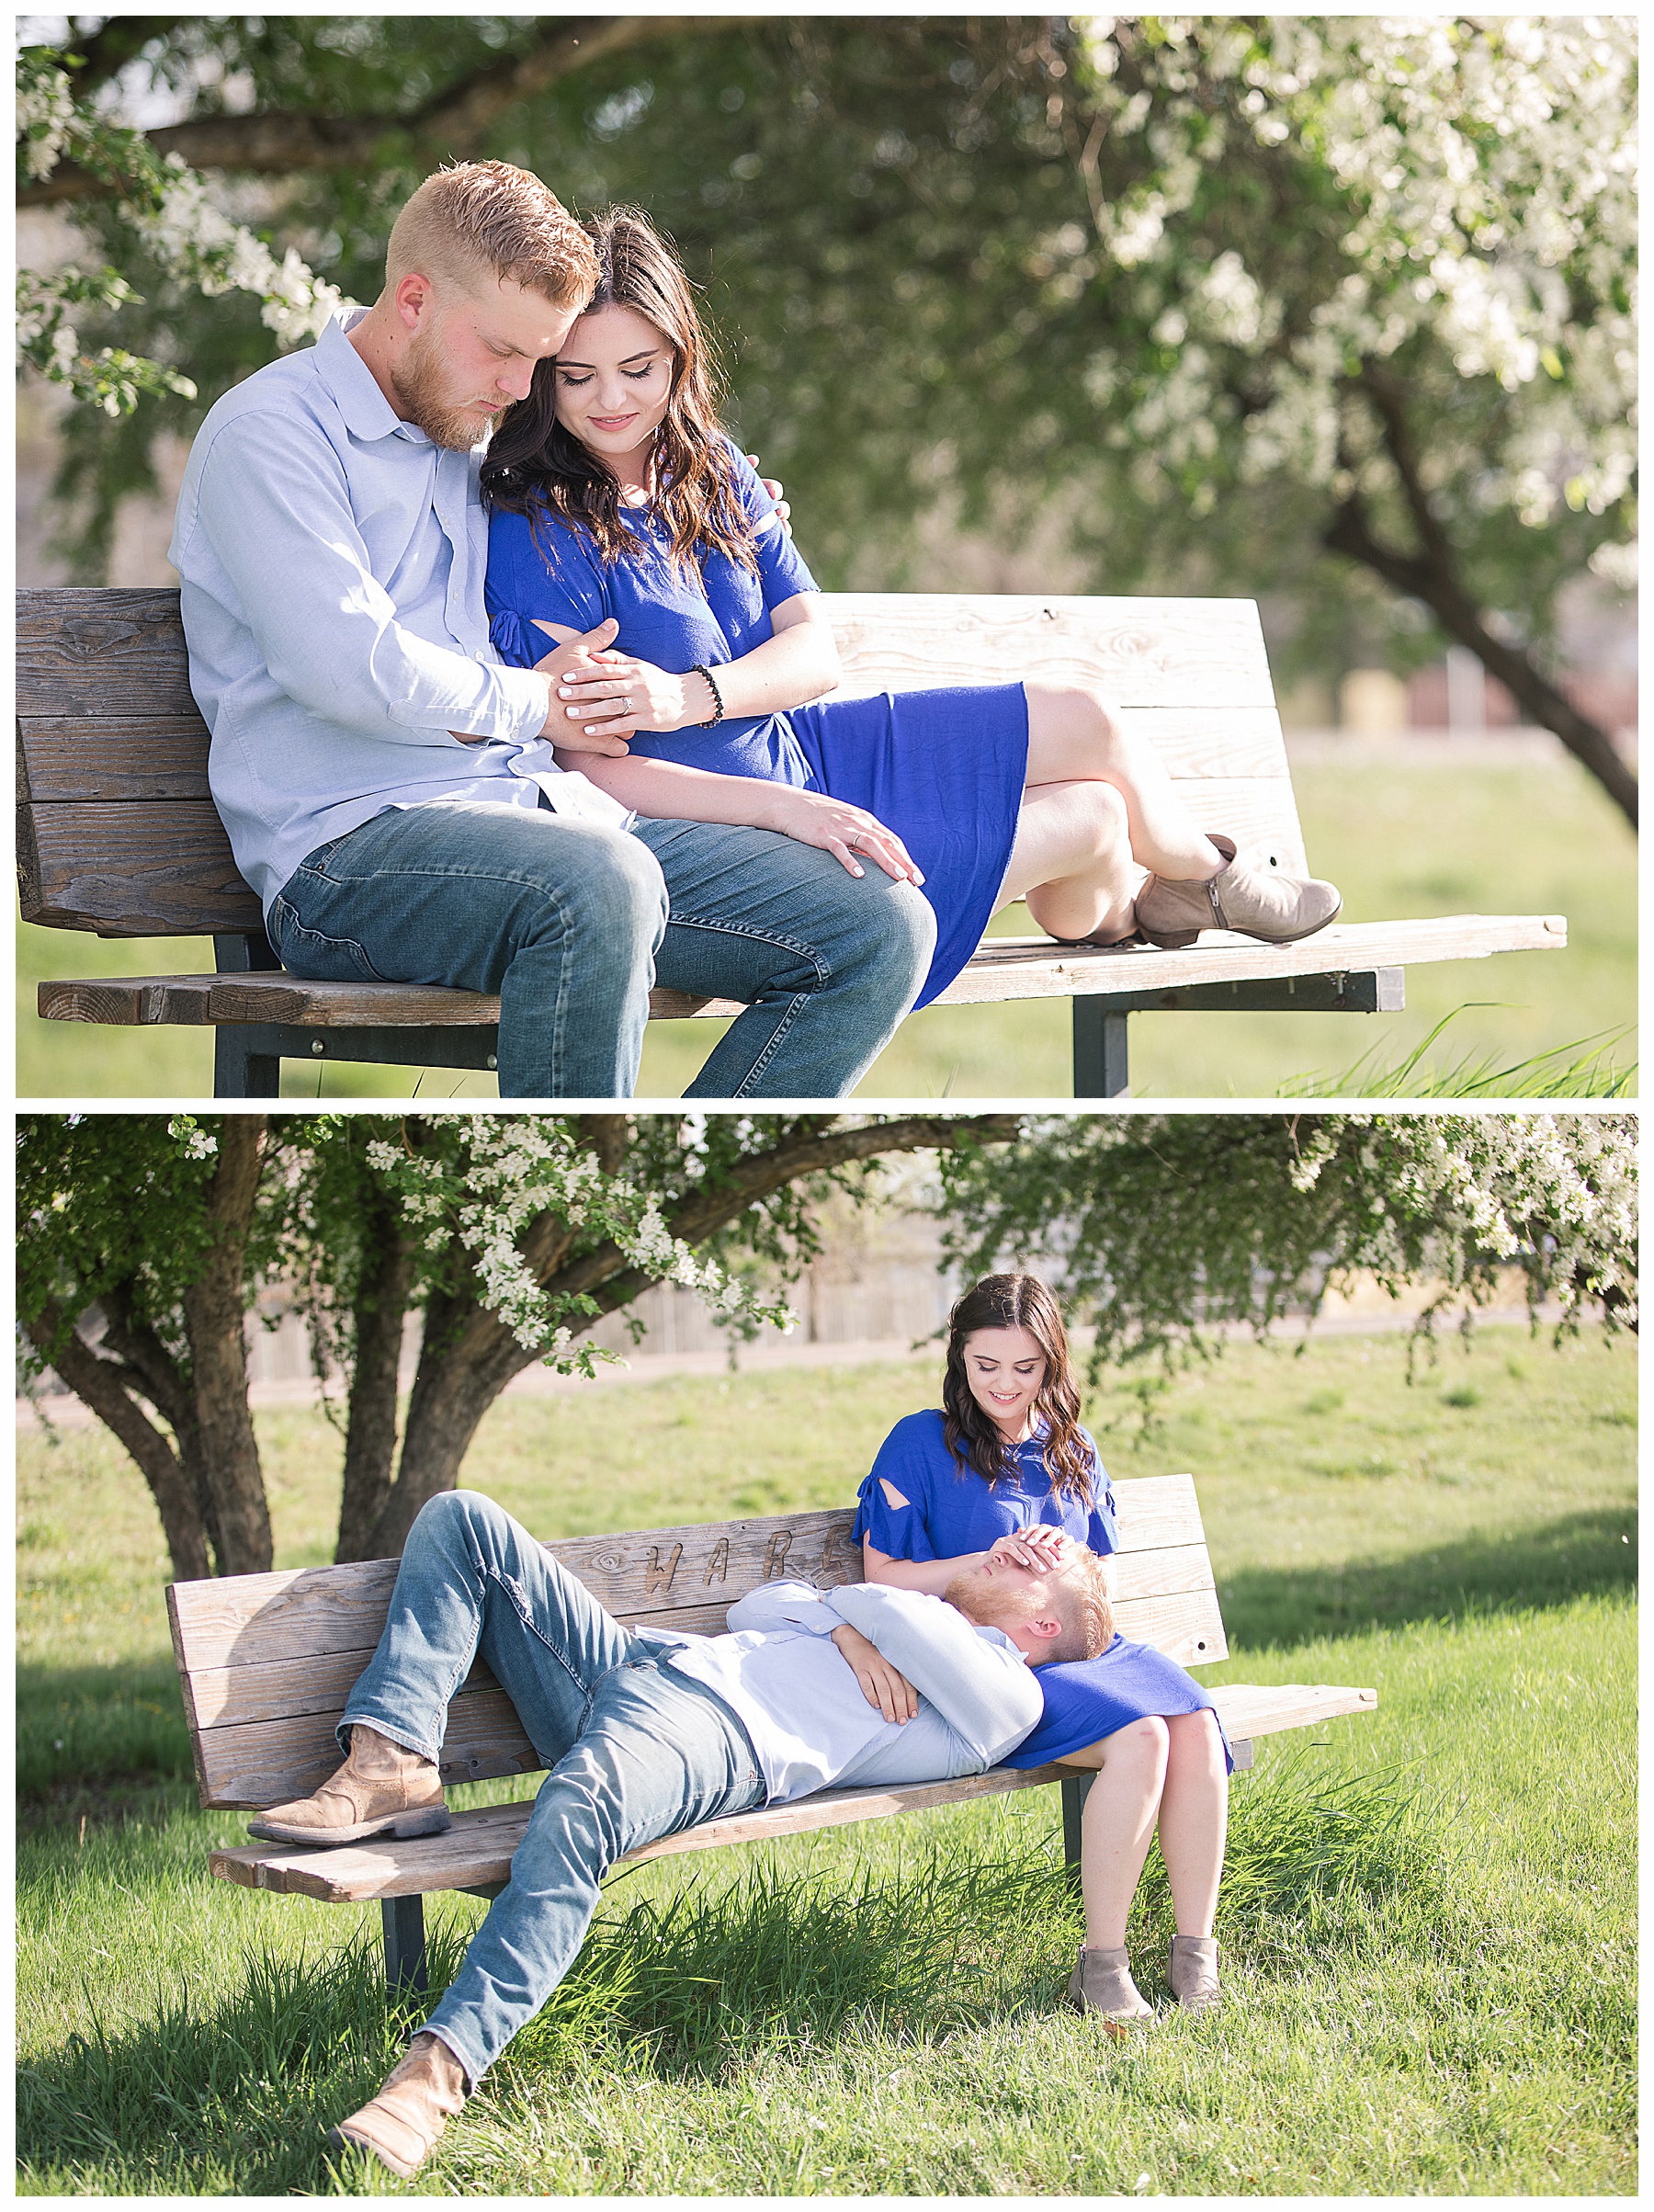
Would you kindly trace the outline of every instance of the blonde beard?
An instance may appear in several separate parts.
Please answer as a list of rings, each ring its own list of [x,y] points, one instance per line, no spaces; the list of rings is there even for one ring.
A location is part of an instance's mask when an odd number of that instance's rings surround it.
[[[1033,1615],[1027,1605],[1008,1588],[965,1574],[956,1577],[942,1593],[945,1599],[975,1625],[1007,1629],[1026,1625]]]
[[[480,409],[456,407],[447,395],[439,343],[433,335],[421,330],[413,338],[399,367],[390,369],[390,380],[410,420],[435,444],[448,450],[469,451],[489,433],[494,415],[482,416]]]

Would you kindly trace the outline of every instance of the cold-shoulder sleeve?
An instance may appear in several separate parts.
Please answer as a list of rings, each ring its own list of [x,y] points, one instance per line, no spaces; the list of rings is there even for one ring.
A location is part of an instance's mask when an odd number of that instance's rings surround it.
[[[1093,1469],[1093,1500],[1088,1519],[1087,1542],[1090,1548],[1100,1555],[1114,1554],[1119,1548],[1115,1500],[1111,1481],[1098,1454],[1095,1441],[1082,1427],[1080,1432],[1091,1453]]]
[[[611,612],[597,560],[575,533],[553,523],[546,530],[549,560],[522,515],[501,513],[491,517],[485,596],[491,640],[503,660],[515,666],[534,666],[556,642],[535,626],[538,619],[580,632],[591,630]]]
[[[741,503],[756,534],[756,556],[765,605],[769,609],[796,596],[820,588],[776,512],[776,504],[747,459],[731,444],[729,448]]]
[[[938,1417],[931,1413],[907,1416],[887,1436],[858,1494],[858,1508],[852,1532],[853,1541],[867,1540],[889,1558],[912,1561],[928,1562],[940,1557],[927,1535],[932,1472],[927,1463],[928,1427],[935,1427]],[[898,1508],[891,1505],[883,1487],[885,1480],[908,1502]]]

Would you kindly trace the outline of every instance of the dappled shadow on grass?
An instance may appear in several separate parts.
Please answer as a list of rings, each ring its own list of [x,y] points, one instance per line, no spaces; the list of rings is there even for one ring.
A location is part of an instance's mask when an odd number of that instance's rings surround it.
[[[1582,1512],[1496,1538],[1469,1537],[1388,1560],[1357,1560],[1298,1570],[1259,1566],[1220,1575],[1218,1589],[1229,1641],[1247,1650],[1288,1649],[1317,1639],[1359,1634],[1370,1628],[1497,1611],[1537,1609],[1564,1605],[1582,1596],[1628,1593],[1636,1587],[1637,1520],[1634,1505]]]
[[[855,2040],[935,2048],[976,2026],[1047,2016],[1057,2008],[1081,1930],[1079,1909],[1061,1871],[1052,1791],[1053,1831],[1026,1852],[980,1857],[966,1828],[924,1840],[893,1874],[825,1867],[787,1877],[766,1853],[748,1854],[726,1884],[690,1883],[667,1900],[627,1900],[624,1876],[611,1886],[605,1913],[552,2002],[510,2047],[471,2116],[499,2143],[548,2092],[594,2085],[617,2097],[646,2076],[686,2084],[810,2060]],[[324,2129],[371,2094],[396,2056],[398,2022],[388,2011],[375,1945],[367,1933],[320,1961],[249,1955],[235,1991],[201,2009],[184,1989],[157,1991],[154,2021],[78,2035],[20,2070],[17,2130],[26,2187],[54,2194],[358,2194],[376,2180],[353,2167],[336,2177],[323,2160]],[[1442,1942],[1446,1865],[1439,1835],[1398,1776],[1326,1778],[1287,1762],[1237,1794],[1221,1931],[1230,1959],[1263,1974],[1296,1975],[1306,1960],[1390,1941],[1427,1950]],[[1162,1872],[1153,1859],[1130,1935],[1149,1994],[1165,2002],[1161,1961],[1171,1923]],[[437,2185],[501,2194],[498,2165],[471,2178],[466,2123],[445,2141]],[[433,1991],[453,1977],[470,1928],[442,1914],[431,1933]]]

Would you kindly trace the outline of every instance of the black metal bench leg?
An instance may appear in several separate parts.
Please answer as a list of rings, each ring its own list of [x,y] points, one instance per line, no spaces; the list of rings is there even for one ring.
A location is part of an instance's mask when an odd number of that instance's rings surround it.
[[[279,1058],[250,1049],[244,1030],[235,1025],[219,1025],[215,1030],[214,1096],[221,1098],[272,1098],[279,1096]]]
[[[428,1985],[422,1895],[389,1899],[381,1901],[387,1991],[392,1995],[425,1996]]]
[[[1112,1010],[1105,997],[1080,995],[1072,1000],[1073,1049],[1073,1094],[1076,1098],[1112,1097],[1123,1095],[1127,1087],[1127,1013]]]
[[[1081,1886],[1082,1818],[1086,1798],[1095,1778],[1094,1774],[1087,1773],[1064,1778],[1061,1784],[1065,1873],[1071,1888],[1077,1895]]]

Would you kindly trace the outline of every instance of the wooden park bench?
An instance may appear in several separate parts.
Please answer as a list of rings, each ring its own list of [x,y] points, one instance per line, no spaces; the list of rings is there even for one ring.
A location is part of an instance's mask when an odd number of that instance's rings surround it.
[[[340,1764],[334,1730],[350,1688],[371,1655],[386,1616],[397,1562],[389,1560],[171,1584],[167,1601],[202,1807],[262,1809],[311,1793]],[[774,1578],[804,1579],[821,1588],[863,1579],[849,1512],[827,1512],[558,1540],[545,1547],[623,1622],[718,1634],[735,1598]],[[450,1890],[493,1898],[504,1889],[533,1807],[527,1801],[456,1812],[447,1833],[411,1841],[381,1839],[323,1850],[265,1843],[212,1851],[210,1872],[238,1884],[342,1903],[380,1903],[389,1985],[425,1990],[424,1897]],[[1227,1658],[1227,1645],[1192,1479],[1185,1474],[1116,1483],[1120,1544],[1116,1617],[1123,1635],[1155,1646],[1191,1668]],[[1054,1764],[926,1784],[828,1790],[793,1803],[708,1821],[642,1847],[622,1863],[777,1837],[1060,1782],[1066,1860],[1077,1873],[1081,1811],[1090,1776]],[[537,1771],[539,1764],[505,1695],[479,1664],[451,1703],[440,1764],[445,1785]],[[1252,1739],[1376,1707],[1373,1688],[1224,1685],[1214,1691],[1240,1769],[1252,1764]]]
[[[208,734],[191,695],[176,590],[52,590],[18,593],[19,867],[24,920],[113,937],[213,936],[217,973],[45,981],[38,992],[43,1019],[213,1027],[217,1096],[278,1096],[283,1058],[491,1070],[496,1065],[498,997],[421,985],[306,981],[282,972],[265,936],[258,902],[239,875],[208,789]],[[1251,600],[831,595],[826,598],[845,675],[838,697],[1028,675],[1099,682],[1134,728],[1152,739],[1204,825],[1274,852],[1287,870],[1308,865],[1257,610]],[[1127,1088],[1127,1023],[1134,1010],[1395,1012],[1403,1006],[1406,965],[1565,946],[1563,917],[1462,915],[1431,920],[1340,923],[1295,946],[1273,947],[1216,930],[1182,951],[1063,949],[1045,936],[991,936],[936,1004],[982,1004],[1033,997],[1071,996],[1075,1096],[1116,1096]],[[730,1017],[739,1004],[655,990],[653,1017]]]

